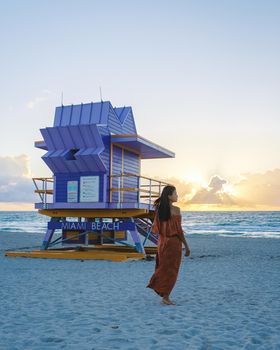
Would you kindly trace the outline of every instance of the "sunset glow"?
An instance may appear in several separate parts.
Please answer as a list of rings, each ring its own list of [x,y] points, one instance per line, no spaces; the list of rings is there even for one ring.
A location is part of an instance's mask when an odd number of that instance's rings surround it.
[[[33,209],[33,203],[38,200],[31,177],[47,177],[53,175],[41,159],[45,152],[34,147],[34,141],[42,140],[40,129],[52,125],[56,107],[109,100],[113,106],[131,106],[140,136],[175,153],[175,158],[141,159],[141,174],[176,184],[183,209],[212,210],[217,207],[223,210],[256,210],[260,208],[280,210],[279,113],[279,63],[280,59],[279,38],[278,3],[269,5],[265,2],[220,2],[216,4],[182,1],[173,6],[167,2],[148,3],[120,2],[103,3],[87,1],[85,8],[77,2],[56,2],[55,10],[45,2],[27,6],[22,2],[2,2],[0,29],[8,43],[1,58],[1,67],[8,67],[12,62],[12,69],[3,69],[1,74],[2,88],[0,155],[0,210]],[[125,18],[125,22],[119,23],[118,18]]]

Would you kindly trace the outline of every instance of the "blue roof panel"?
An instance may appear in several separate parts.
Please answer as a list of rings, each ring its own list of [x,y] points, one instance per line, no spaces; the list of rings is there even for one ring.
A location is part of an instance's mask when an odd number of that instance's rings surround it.
[[[114,109],[119,118],[121,122],[122,123],[123,123],[128,114],[131,112],[132,108],[130,107],[115,107]]]
[[[67,126],[71,125],[92,124],[107,124],[109,112],[111,104],[108,100],[103,102],[90,103],[64,106],[56,107],[54,122],[54,126]]]
[[[70,122],[72,110],[72,106],[64,106],[66,107],[61,107],[63,108],[62,111],[61,122],[60,126],[65,126],[70,125]]]
[[[82,105],[73,105],[71,120],[71,125],[78,125],[80,121]]]
[[[81,116],[79,124],[89,124],[91,120],[92,104],[88,103],[89,104],[83,104],[81,108],[82,108],[81,112]]]

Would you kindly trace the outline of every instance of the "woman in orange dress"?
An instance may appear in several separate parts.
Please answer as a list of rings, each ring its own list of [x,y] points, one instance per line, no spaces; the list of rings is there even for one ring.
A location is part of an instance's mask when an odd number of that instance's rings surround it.
[[[155,271],[146,287],[153,289],[156,293],[162,297],[162,302],[169,305],[175,303],[168,298],[176,282],[181,262],[182,252],[182,242],[185,247],[185,255],[190,256],[190,250],[184,235],[184,231],[182,230],[180,208],[172,205],[172,203],[177,201],[178,197],[175,186],[166,185],[163,190],[160,197],[154,202],[155,210],[155,215],[152,227],[152,231],[154,234],[158,234],[158,243],[157,247]]]

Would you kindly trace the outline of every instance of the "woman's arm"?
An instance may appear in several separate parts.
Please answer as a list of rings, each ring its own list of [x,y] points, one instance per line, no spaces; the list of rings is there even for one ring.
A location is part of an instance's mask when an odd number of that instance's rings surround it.
[[[184,233],[180,234],[178,234],[177,237],[181,240],[185,247],[185,256],[189,256],[190,254],[190,250],[187,242],[185,238]]]
[[[181,233],[177,235],[179,239],[183,244],[185,248],[186,252],[186,256],[189,256],[190,254],[190,250],[188,244],[184,235],[184,232],[181,225]],[[180,208],[178,208],[179,212],[180,216],[181,215]]]
[[[189,249],[189,247],[184,235],[184,233],[180,234],[177,235],[180,240],[181,240],[184,245],[186,249]]]

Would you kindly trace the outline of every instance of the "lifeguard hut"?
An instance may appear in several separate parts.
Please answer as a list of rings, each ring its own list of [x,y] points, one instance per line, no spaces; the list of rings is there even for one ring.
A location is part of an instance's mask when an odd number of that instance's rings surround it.
[[[47,152],[41,157],[54,175],[48,178],[33,178],[35,189],[39,199],[35,206],[39,213],[50,217],[41,249],[27,252],[7,252],[5,255],[48,258],[101,259],[121,261],[131,258],[138,259],[144,258],[146,254],[155,253],[157,237],[150,232],[154,215],[153,200],[160,195],[162,189],[167,183],[150,178],[141,176],[141,161],[146,159],[167,158],[176,157],[173,152],[137,134],[136,124],[131,107],[113,107],[109,101],[56,107],[53,126],[40,129],[43,140],[35,142],[35,147]],[[53,239],[55,231],[61,233],[57,239]],[[52,248],[59,243],[61,248]],[[148,246],[147,242],[152,242],[153,246]]]

